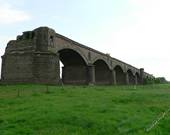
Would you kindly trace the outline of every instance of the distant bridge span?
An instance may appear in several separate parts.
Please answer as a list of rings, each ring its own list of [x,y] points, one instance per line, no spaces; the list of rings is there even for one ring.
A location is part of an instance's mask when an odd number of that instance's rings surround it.
[[[56,33],[54,30],[47,27],[40,27],[32,31],[26,31],[21,35],[17,36],[17,39],[9,42],[6,48],[5,53],[2,57],[2,67],[1,78],[3,82],[16,83],[14,82],[25,83],[38,83],[59,84],[61,81],[65,84],[118,84],[123,85],[128,84],[132,85],[137,84],[143,84],[144,78],[153,78],[153,76],[145,72],[143,68],[138,69],[128,64],[103,53],[83,45],[72,40],[68,38]],[[62,73],[62,78],[60,78],[60,65],[59,61],[63,62]]]

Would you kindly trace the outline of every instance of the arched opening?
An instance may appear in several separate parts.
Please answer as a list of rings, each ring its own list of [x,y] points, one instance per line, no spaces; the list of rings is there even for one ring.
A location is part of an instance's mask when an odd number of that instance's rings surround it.
[[[126,84],[126,77],[124,73],[122,68],[121,67],[117,65],[114,69],[115,70],[116,82],[117,85],[122,85]]]
[[[138,72],[136,72],[135,76],[136,74],[136,78],[137,84],[140,84],[140,77]]]
[[[62,69],[64,66],[64,65],[59,59],[60,71],[60,79],[62,79]]]
[[[105,62],[106,61],[100,60],[98,60],[94,62],[95,70],[95,78],[96,84],[110,84],[111,82],[111,71],[108,66]]]
[[[129,71],[128,69],[127,74],[128,72],[129,84],[131,85],[135,85],[135,77],[130,69]]]
[[[86,63],[80,54],[75,51],[71,49],[64,49],[59,51],[59,58],[63,65],[62,69],[60,70],[61,74],[61,79],[64,84],[86,84],[87,82],[87,68]]]

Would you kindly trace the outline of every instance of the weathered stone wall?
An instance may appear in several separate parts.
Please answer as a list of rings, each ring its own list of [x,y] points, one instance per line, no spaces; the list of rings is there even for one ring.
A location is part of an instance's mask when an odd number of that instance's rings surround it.
[[[112,83],[111,80],[111,74],[112,76],[111,71],[103,61],[99,60],[100,61],[96,61],[94,64],[95,68],[95,78],[96,84],[111,84]]]
[[[67,67],[63,67],[63,83],[68,84],[87,84],[87,67],[83,66],[65,66]]]
[[[116,84],[120,85],[124,85],[127,84],[126,80],[127,82],[126,77],[126,73],[124,73],[120,66],[116,66],[114,69],[115,75],[116,82],[115,80]]]
[[[129,72],[127,72],[129,77],[128,76],[129,80],[129,84],[131,85],[133,85],[137,82],[135,82],[135,77],[132,73],[131,71]]]
[[[32,54],[28,53],[24,54],[14,54],[4,55],[2,59],[3,59],[2,70],[2,80],[5,80],[9,82],[30,82],[33,78],[32,68],[33,64],[32,66],[33,59]]]
[[[96,84],[107,84],[107,85],[112,83],[111,80],[111,71],[110,70],[106,70],[102,68],[97,68],[95,71],[95,78]]]
[[[41,83],[50,83],[55,84],[59,83],[60,78],[60,74],[59,61],[58,55],[49,53],[35,53],[32,65],[33,67],[32,69],[34,77],[34,82]]]

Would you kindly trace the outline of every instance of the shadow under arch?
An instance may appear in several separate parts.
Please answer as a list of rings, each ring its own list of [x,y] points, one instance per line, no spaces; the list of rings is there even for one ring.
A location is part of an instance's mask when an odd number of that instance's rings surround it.
[[[71,47],[62,47],[58,50],[57,51],[57,52],[61,52],[63,50],[71,50],[75,52],[80,55],[86,64],[87,66],[89,62],[87,58],[81,50],[77,48],[76,49]]]
[[[62,63],[64,66],[62,68],[62,82],[65,84],[86,84],[87,82],[87,64],[86,62],[80,54],[74,50],[70,49],[62,49],[58,51],[59,54],[59,58]]]
[[[125,73],[124,73],[122,68],[120,67],[122,66],[116,65],[114,68],[116,80],[116,84],[119,85],[125,85],[126,83],[126,77]]]
[[[96,60],[93,64],[95,67],[95,80],[96,84],[101,84],[102,85],[107,84],[105,85],[110,84],[111,84],[111,71],[105,61],[101,59]]]
[[[138,72],[135,73],[136,78],[136,82],[139,86],[140,82],[140,76]]]
[[[135,79],[135,77],[132,72],[131,69],[128,69],[127,71],[129,82],[130,85],[135,85],[136,84]]]

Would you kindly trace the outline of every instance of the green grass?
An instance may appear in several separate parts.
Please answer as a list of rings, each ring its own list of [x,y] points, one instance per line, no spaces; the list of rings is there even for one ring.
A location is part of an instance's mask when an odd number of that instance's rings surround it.
[[[49,86],[47,92],[46,86],[40,85],[18,85],[0,86],[0,135],[170,135],[170,112],[164,118],[160,120],[158,124],[148,132],[144,131],[151,125],[151,123],[170,107],[170,85],[163,84],[165,85],[159,85],[137,86],[136,89],[132,86],[64,86],[63,88],[59,86]]]

